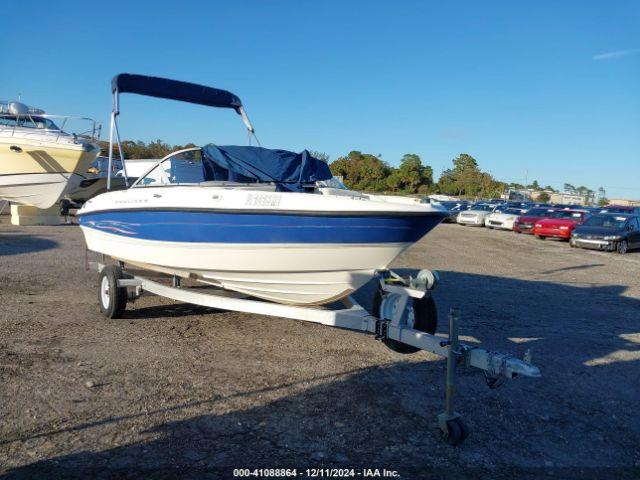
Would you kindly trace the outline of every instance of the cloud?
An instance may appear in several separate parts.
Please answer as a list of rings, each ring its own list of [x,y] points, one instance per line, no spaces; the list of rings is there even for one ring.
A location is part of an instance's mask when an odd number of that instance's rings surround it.
[[[616,51],[608,52],[596,55],[591,58],[595,61],[618,59],[628,56],[640,53],[640,48],[634,48],[630,49]]]

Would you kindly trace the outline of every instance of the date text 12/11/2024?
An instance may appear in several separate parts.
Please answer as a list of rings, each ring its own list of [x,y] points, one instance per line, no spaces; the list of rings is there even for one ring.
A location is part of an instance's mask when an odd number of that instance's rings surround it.
[[[326,468],[292,469],[279,468],[253,469],[241,468],[233,470],[233,477],[240,477],[269,478],[284,478],[291,477],[314,478],[400,478],[400,474],[394,470],[371,468],[356,469],[344,468]]]

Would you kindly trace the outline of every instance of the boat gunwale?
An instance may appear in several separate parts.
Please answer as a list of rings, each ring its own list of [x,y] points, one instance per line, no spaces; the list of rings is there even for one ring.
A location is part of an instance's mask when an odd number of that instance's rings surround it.
[[[412,210],[401,211],[385,210],[376,211],[372,210],[299,210],[259,209],[238,209],[206,207],[158,207],[142,206],[139,208],[132,207],[124,208],[113,208],[94,210],[84,212],[80,211],[75,216],[80,217],[94,214],[124,212],[157,211],[203,212],[252,215],[259,214],[284,215],[297,216],[344,216],[346,217],[363,216],[402,217],[407,216],[431,216],[444,218],[448,216],[449,212],[433,209],[435,210],[418,211]]]

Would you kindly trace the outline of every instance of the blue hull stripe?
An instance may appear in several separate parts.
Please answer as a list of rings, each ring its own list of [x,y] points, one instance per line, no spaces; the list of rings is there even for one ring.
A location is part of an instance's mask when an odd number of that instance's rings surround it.
[[[127,210],[118,212],[86,213],[79,218],[81,226],[125,237],[159,241],[202,243],[396,243],[415,242],[436,226],[443,218],[437,214],[429,215],[386,216],[382,215],[358,216],[332,216],[257,214],[233,214],[214,212],[143,210]]]

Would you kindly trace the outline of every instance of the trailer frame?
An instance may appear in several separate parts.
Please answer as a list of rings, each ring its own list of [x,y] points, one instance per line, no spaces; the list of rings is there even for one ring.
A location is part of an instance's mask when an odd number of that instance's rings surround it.
[[[180,277],[171,276],[172,287],[142,276],[132,274],[125,270],[123,261],[113,265],[106,265],[104,257],[96,266],[100,276],[99,285],[99,297],[101,312],[112,319],[121,317],[128,302],[133,302],[146,292],[186,303],[218,309],[286,318],[372,334],[380,341],[394,341],[409,348],[406,353],[422,350],[444,357],[447,361],[446,374],[445,411],[438,416],[438,425],[445,439],[452,445],[459,445],[465,440],[469,432],[460,415],[453,410],[457,367],[461,365],[481,369],[491,389],[500,385],[506,380],[520,376],[537,378],[541,376],[540,370],[532,364],[530,352],[526,352],[523,360],[512,355],[493,351],[459,341],[459,312],[452,308],[448,315],[448,339],[412,327],[411,308],[412,302],[430,297],[438,282],[438,273],[423,269],[416,277],[403,277],[390,270],[376,271],[379,291],[384,301],[393,302],[390,309],[389,304],[379,310],[392,318],[380,318],[370,313],[351,296],[342,299],[342,308],[328,308],[277,304],[211,286],[206,294],[183,286]]]

